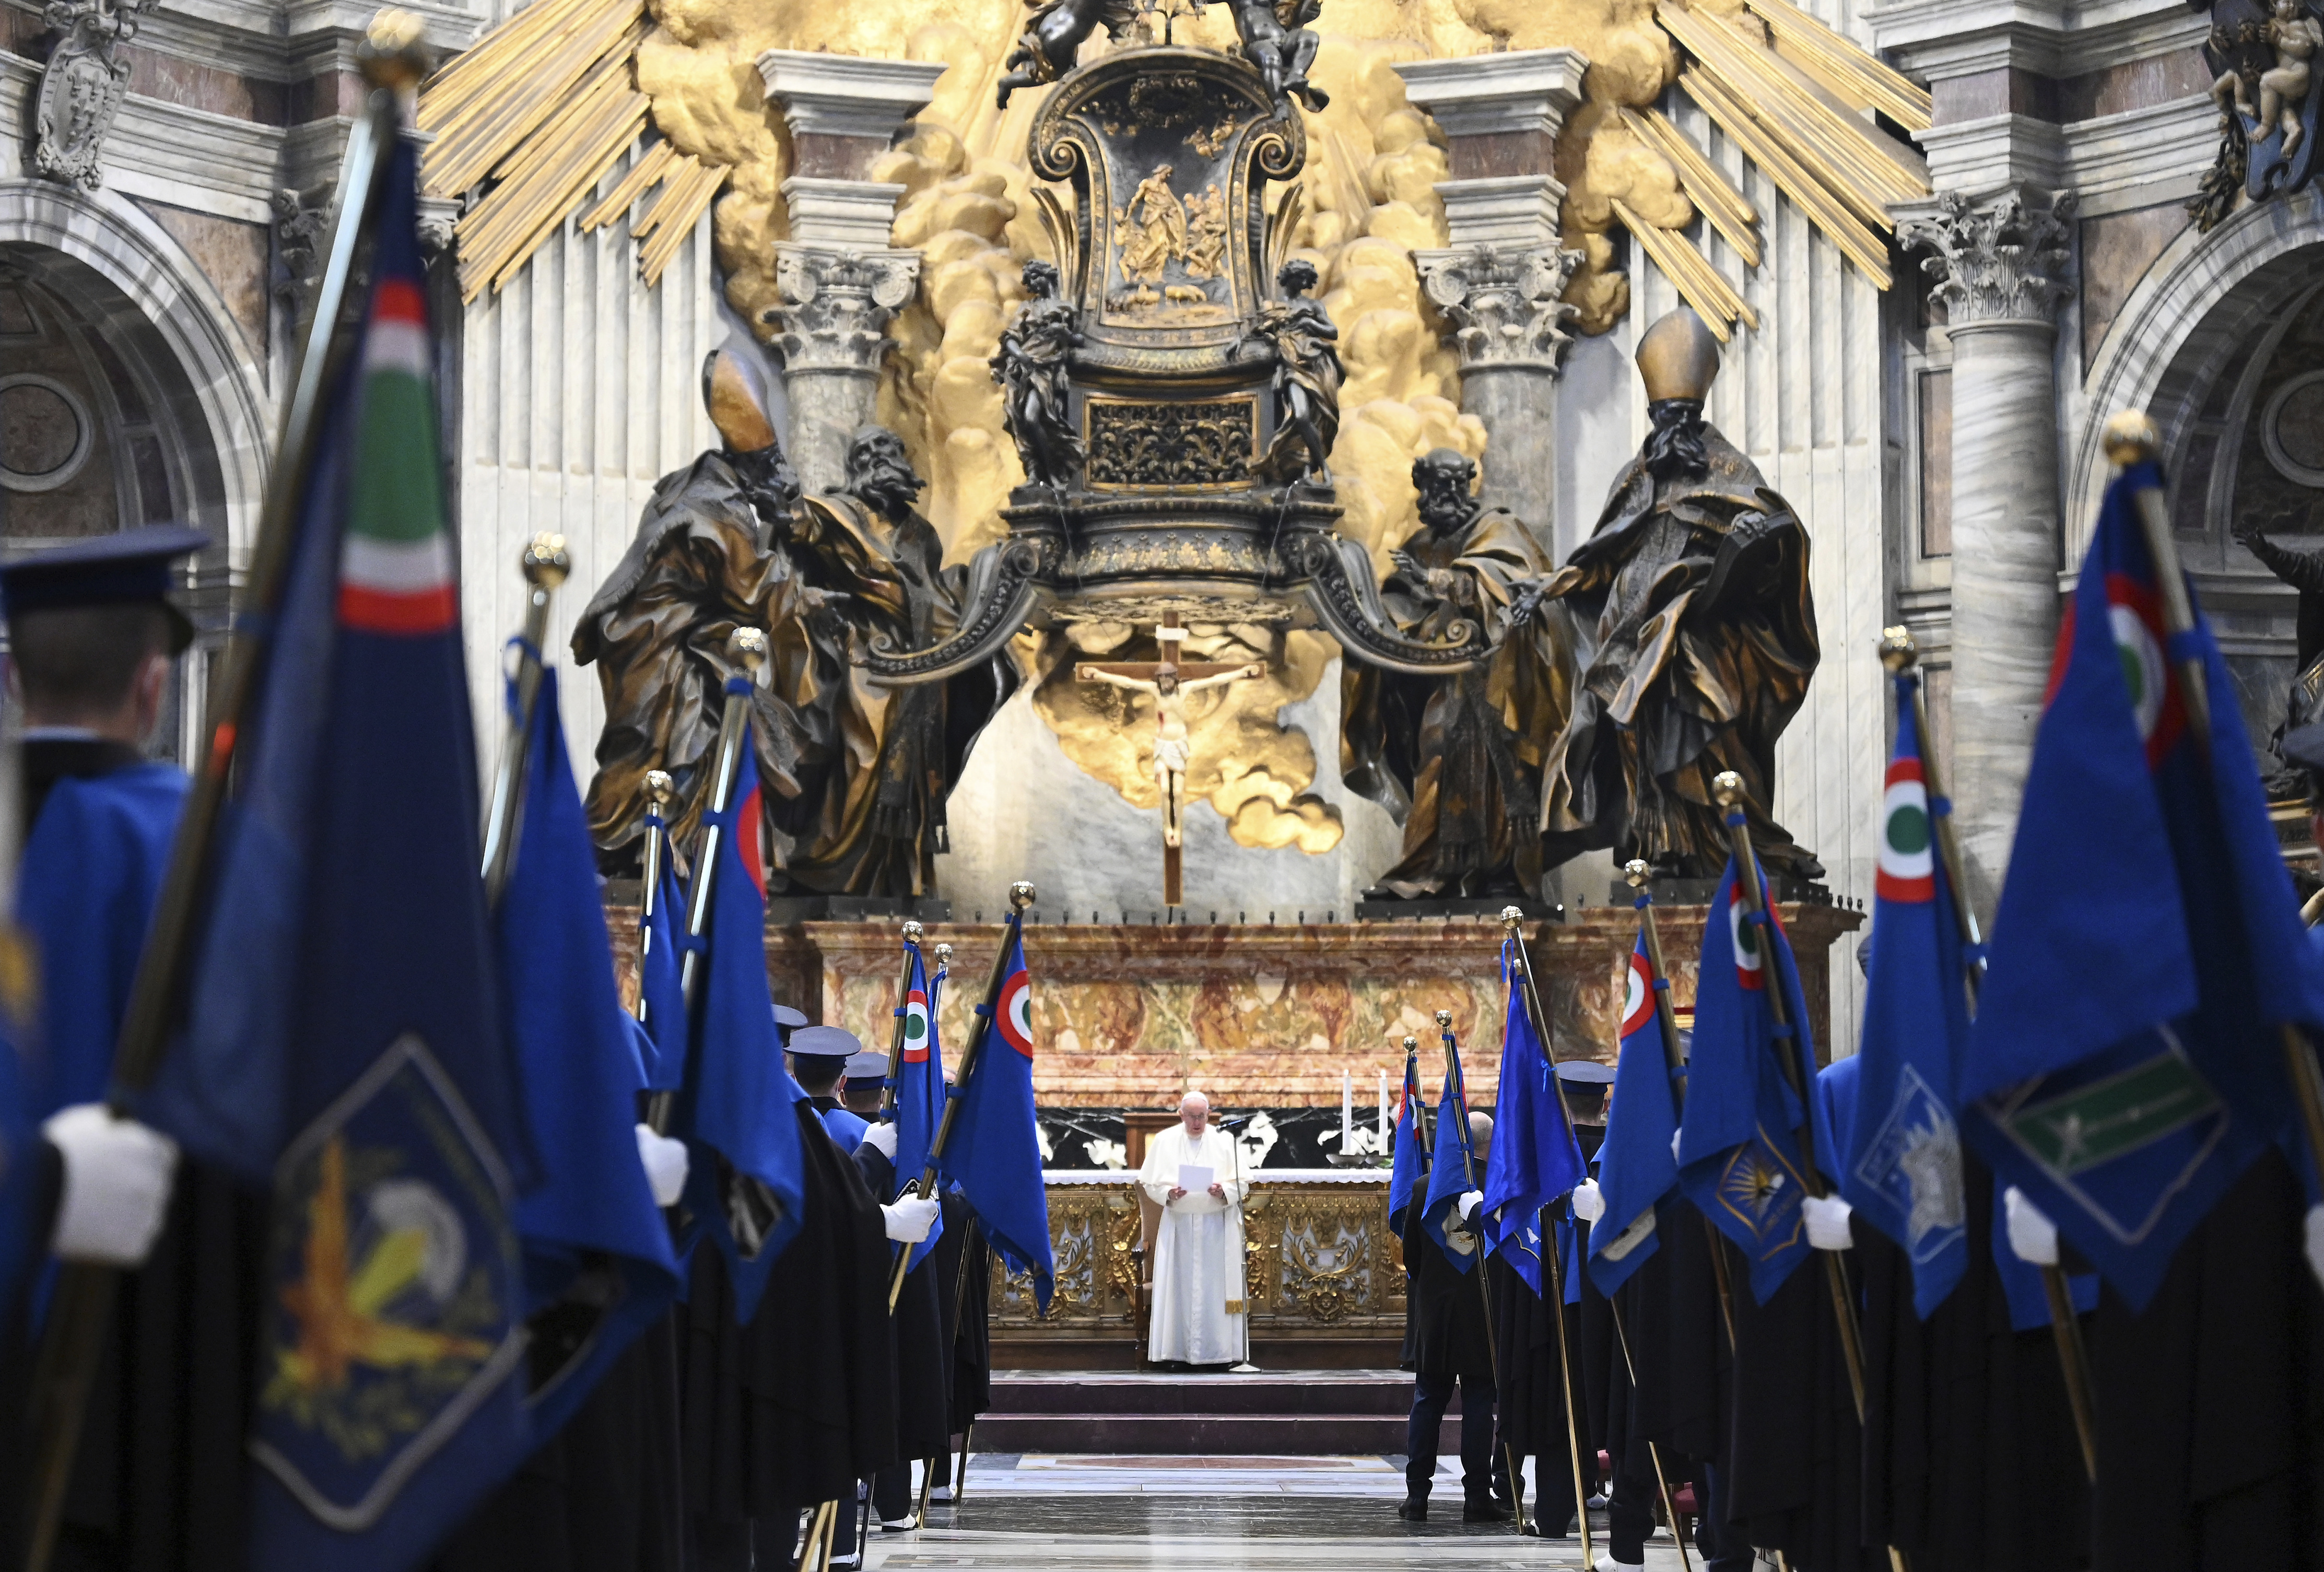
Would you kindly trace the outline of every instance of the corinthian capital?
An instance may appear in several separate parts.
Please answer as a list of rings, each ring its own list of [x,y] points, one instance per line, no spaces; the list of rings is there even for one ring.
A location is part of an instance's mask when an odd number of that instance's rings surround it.
[[[2076,202],[2070,191],[2049,195],[2029,186],[2014,186],[1980,201],[1954,191],[1939,195],[1934,216],[1906,220],[1899,231],[1907,246],[1932,251],[1922,265],[1939,281],[1932,292],[1947,307],[1949,322],[1954,327],[1996,321],[2054,322],[2057,303],[2072,293],[2070,227]]]
[[[1454,327],[1450,338],[1459,353],[1463,368],[1529,367],[1556,372],[1571,338],[1563,325],[1578,312],[1560,298],[1582,254],[1551,246],[1509,249],[1481,245],[1413,254],[1425,292]]]
[[[920,255],[909,250],[854,251],[787,243],[777,245],[776,285],[782,302],[761,313],[787,370],[875,371],[890,345],[884,330],[892,315],[913,298]]]

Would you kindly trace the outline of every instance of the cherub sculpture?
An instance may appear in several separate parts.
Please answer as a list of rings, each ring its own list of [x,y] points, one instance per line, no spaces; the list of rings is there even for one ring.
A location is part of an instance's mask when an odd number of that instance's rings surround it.
[[[2212,84],[2211,94],[2224,116],[2233,112],[2250,121],[2249,136],[2255,142],[2264,140],[2274,130],[2281,130],[2280,154],[2288,160],[2306,134],[2300,115],[2310,90],[2314,56],[2324,44],[2324,24],[2309,13],[2304,0],[2273,0],[2273,14],[2265,28],[2266,41],[2274,49],[2274,66],[2258,74],[2256,106],[2243,72],[2230,68]]]
[[[1066,485],[1084,461],[1084,448],[1070,415],[1066,357],[1084,341],[1075,308],[1059,297],[1060,274],[1051,263],[1036,259],[1025,264],[1021,277],[1029,299],[1001,337],[1000,348],[991,362],[993,375],[1003,390],[1003,426],[1015,442],[1029,484],[1058,490]]]

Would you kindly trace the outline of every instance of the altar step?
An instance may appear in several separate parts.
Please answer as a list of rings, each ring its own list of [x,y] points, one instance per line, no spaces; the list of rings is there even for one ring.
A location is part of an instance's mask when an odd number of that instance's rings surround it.
[[[1048,1372],[995,1374],[992,1382],[992,1410],[977,1419],[973,1440],[977,1450],[1038,1455],[1098,1454],[1230,1456],[1398,1455],[1406,1447],[1413,1378],[1403,1372],[1331,1370],[1249,1374],[1140,1373]],[[1458,1401],[1443,1423],[1439,1450],[1449,1456],[1459,1452]]]

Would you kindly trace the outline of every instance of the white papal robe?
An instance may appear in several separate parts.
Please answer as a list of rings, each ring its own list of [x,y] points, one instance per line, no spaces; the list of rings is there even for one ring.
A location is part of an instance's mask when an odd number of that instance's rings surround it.
[[[1164,1207],[1157,1233],[1148,1358],[1156,1362],[1180,1361],[1195,1364],[1231,1364],[1244,1360],[1245,1285],[1242,1273],[1244,1239],[1240,1209],[1249,1181],[1238,1181],[1233,1137],[1212,1126],[1191,1141],[1182,1125],[1174,1125],[1151,1136],[1139,1179],[1147,1194]],[[1167,1198],[1185,1164],[1209,1167],[1225,1198],[1194,1190],[1174,1201]]]

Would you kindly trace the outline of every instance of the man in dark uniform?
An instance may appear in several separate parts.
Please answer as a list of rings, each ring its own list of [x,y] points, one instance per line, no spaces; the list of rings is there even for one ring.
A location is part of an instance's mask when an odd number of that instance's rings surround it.
[[[896,1371],[899,1461],[872,1475],[872,1503],[884,1530],[903,1532],[918,1526],[913,1506],[911,1461],[934,1459],[948,1447],[948,1380],[936,1272],[930,1258],[908,1272],[890,1320]],[[843,1086],[879,1089],[888,1068],[885,1055],[864,1052],[854,1035],[836,1027],[808,1027],[793,1033],[789,1044],[796,1076],[809,1093],[844,1149],[851,1145],[841,1131],[853,1128],[856,1137],[851,1150],[859,1172],[874,1197],[898,1197],[909,1176],[895,1172],[896,1128],[892,1122],[868,1123],[862,1114],[845,1107],[832,1093]],[[935,1197],[885,1199],[890,1242],[906,1250],[926,1239],[940,1210]]]
[[[167,527],[124,532],[19,559],[0,570],[14,691],[23,706],[26,835],[19,871],[17,918],[40,957],[37,1041],[25,1045],[22,1098],[61,1158],[61,1187],[51,1238],[60,1253],[139,1268],[123,1280],[68,1490],[56,1566],[161,1571],[240,1566],[243,1445],[252,1380],[266,1204],[191,1161],[170,1178],[174,1151],[163,1139],[104,1112],[116,1039],[189,785],[184,773],[142,753],[159,722],[174,658],[190,643],[190,624],[166,599],[178,561],[208,543],[200,531]],[[34,1347],[22,1301],[13,1306],[0,1357],[0,1411],[7,1414],[0,1473],[12,1515],[30,1466],[22,1424]],[[111,1244],[93,1249],[80,1235],[91,1209],[117,1216]],[[127,1161],[131,1183],[99,1182],[94,1163]],[[149,1216],[169,1201],[158,1242]],[[20,1544],[21,1524],[0,1524]]]
[[[955,1188],[943,1195],[943,1229],[933,1258],[938,1271],[938,1302],[946,1308],[952,1332],[948,1349],[950,1370],[947,1450],[938,1456],[930,1498],[940,1503],[956,1499],[952,1447],[965,1443],[976,1418],[990,1407],[991,1364],[990,1324],[991,1248],[973,1211]]]
[[[1440,1425],[1458,1384],[1461,1399],[1465,1521],[1507,1521],[1510,1512],[1496,1501],[1493,1470],[1495,1382],[1483,1296],[1478,1278],[1455,1267],[1425,1224],[1424,1208],[1417,1203],[1406,1210],[1403,1248],[1408,1274],[1405,1368],[1415,1373],[1415,1392],[1407,1438],[1407,1497],[1397,1511],[1405,1521],[1424,1521],[1437,1462]],[[1458,1248],[1479,1249],[1471,1227],[1482,1196],[1472,1190],[1462,1197],[1457,1210],[1462,1224],[1449,1229]],[[1489,1148],[1493,1123],[1485,1113],[1470,1114],[1471,1139],[1480,1175]]]

